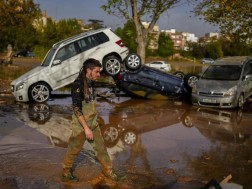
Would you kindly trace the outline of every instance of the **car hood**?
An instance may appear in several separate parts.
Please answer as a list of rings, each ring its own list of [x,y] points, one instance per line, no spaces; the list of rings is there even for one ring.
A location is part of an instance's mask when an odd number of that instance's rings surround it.
[[[39,66],[37,67],[36,67],[22,75],[16,79],[11,82],[11,85],[15,85],[20,82],[28,80],[28,79],[33,77],[36,76],[38,77],[38,74],[44,74],[45,71],[46,73],[47,67]]]
[[[229,89],[238,84],[239,81],[231,81],[215,80],[209,80],[201,79],[199,80],[198,80],[196,85],[197,87],[197,89],[203,90],[207,90],[207,91],[211,90],[216,91],[225,91]]]

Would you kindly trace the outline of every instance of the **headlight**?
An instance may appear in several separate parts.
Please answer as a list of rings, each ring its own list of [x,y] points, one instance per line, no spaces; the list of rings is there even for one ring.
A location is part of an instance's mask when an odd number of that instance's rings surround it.
[[[23,82],[18,84],[17,83],[16,90],[17,91],[24,88],[25,83]]]
[[[237,90],[237,86],[235,86],[231,88],[225,93],[224,92],[224,96],[234,96],[236,94]]]

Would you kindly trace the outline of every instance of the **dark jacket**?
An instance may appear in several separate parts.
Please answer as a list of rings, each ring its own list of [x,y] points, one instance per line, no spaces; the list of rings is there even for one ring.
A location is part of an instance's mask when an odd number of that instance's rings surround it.
[[[95,99],[94,88],[93,89],[94,83],[95,82],[87,80],[87,83],[88,91],[86,95],[85,96],[84,87],[84,79],[80,77],[76,77],[78,78],[73,82],[71,89],[72,100],[72,104],[74,113],[75,114],[77,118],[82,115],[83,115],[82,110],[82,102],[85,100],[87,103]]]

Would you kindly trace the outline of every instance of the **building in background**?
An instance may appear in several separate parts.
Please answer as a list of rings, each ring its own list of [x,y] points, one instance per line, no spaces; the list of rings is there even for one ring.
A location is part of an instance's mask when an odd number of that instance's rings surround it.
[[[150,33],[150,39],[148,47],[148,49],[153,50],[157,50],[158,48],[158,40],[160,32],[159,26],[155,25],[153,28],[153,29]],[[150,23],[148,22],[142,22],[143,26],[146,28],[148,28]]]

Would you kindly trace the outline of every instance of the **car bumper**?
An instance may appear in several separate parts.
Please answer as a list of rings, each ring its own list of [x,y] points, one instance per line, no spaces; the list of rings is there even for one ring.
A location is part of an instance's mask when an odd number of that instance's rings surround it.
[[[120,53],[120,55],[122,59],[123,62],[129,54],[129,49],[122,49]]]
[[[15,90],[15,86],[12,86],[12,93],[15,98],[16,101],[21,102],[27,102],[29,101],[28,92],[27,93],[28,89],[24,88],[17,91]]]
[[[233,108],[237,106],[236,101],[236,100],[235,96],[225,97],[211,97],[199,96],[195,94],[192,94],[191,96],[192,104],[201,106],[210,107],[227,108]]]

